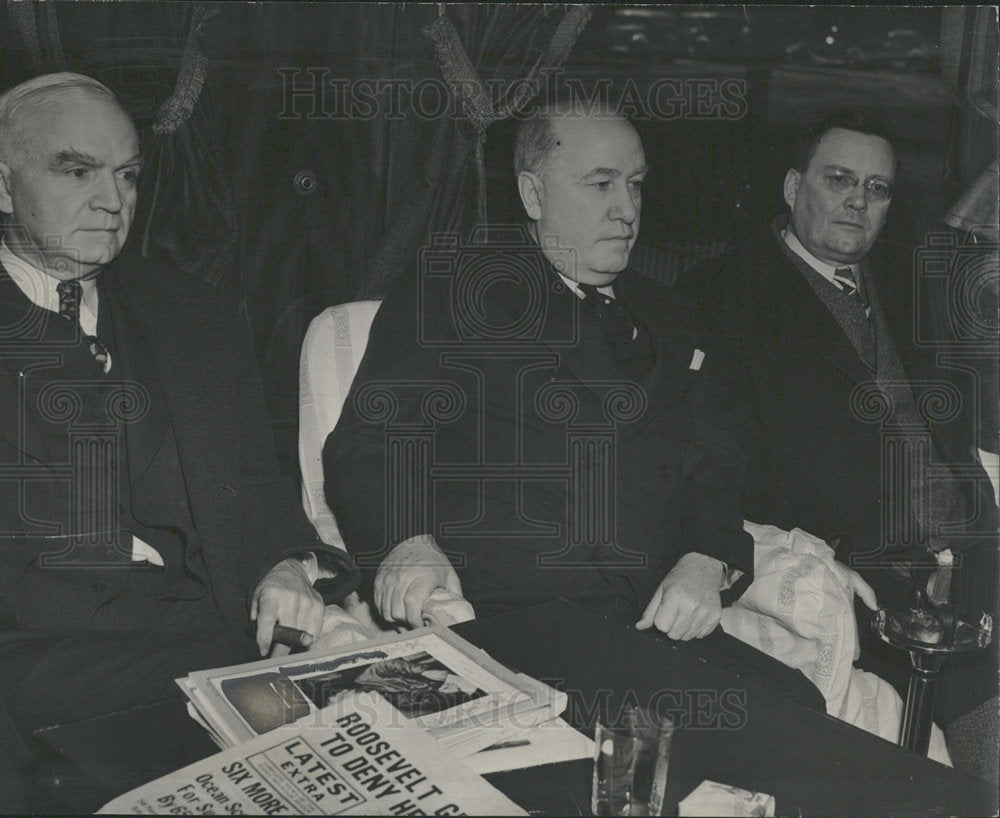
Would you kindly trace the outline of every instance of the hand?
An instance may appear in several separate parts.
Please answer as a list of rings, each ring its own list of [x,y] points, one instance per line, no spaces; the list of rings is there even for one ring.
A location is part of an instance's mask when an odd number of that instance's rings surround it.
[[[328,650],[337,647],[370,639],[379,636],[377,632],[367,627],[344,609],[336,605],[328,605],[325,609],[320,634],[309,650],[324,649]]]
[[[431,625],[450,626],[475,619],[475,611],[469,602],[460,596],[440,588],[434,590],[422,607],[422,620],[424,624]]]
[[[319,593],[313,589],[306,565],[298,558],[288,558],[274,566],[259,583],[252,598],[250,618],[257,621],[257,642],[262,656],[266,655],[271,647],[273,629],[276,622],[305,631],[315,637],[320,631],[324,614],[324,603]],[[274,646],[273,655],[282,656],[291,652],[288,646],[278,644]]]
[[[721,620],[720,588],[723,568],[721,561],[693,552],[683,556],[659,585],[636,627],[641,630],[653,625],[673,639],[686,641],[695,638],[702,638],[712,632]]]
[[[379,567],[374,584],[373,598],[377,610],[389,622],[404,622],[413,627],[420,627],[422,623],[422,610],[425,602],[436,588],[441,588],[461,596],[461,584],[455,571],[431,535],[418,535],[396,545]]]
[[[857,572],[840,562],[833,560],[833,566],[840,579],[846,588],[859,596],[866,606],[873,611],[877,609],[877,598],[873,589]]]

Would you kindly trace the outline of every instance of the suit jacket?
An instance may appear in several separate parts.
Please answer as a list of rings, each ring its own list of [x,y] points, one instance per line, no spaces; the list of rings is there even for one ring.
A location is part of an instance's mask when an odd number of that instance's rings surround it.
[[[727,408],[710,387],[713,361],[692,369],[695,350],[704,344],[690,305],[653,281],[627,271],[614,281],[615,292],[650,334],[656,364],[641,384],[622,379],[595,313],[565,286],[535,246],[517,245],[441,252],[432,247],[421,259],[420,274],[396,282],[377,314],[364,358],[338,424],[323,449],[327,497],[347,543],[369,578],[390,547],[416,534],[431,532],[454,563],[466,596],[481,615],[565,596],[581,600],[617,599],[634,611],[647,603],[657,584],[683,554],[698,550],[746,571],[752,571],[752,540],[743,532],[736,502],[743,461],[732,440],[712,422]]]
[[[162,421],[153,440],[129,440],[130,514],[151,522],[151,531],[161,522],[157,502],[173,491],[187,512],[169,523],[182,529],[190,548],[197,548],[193,571],[216,618],[204,625],[242,631],[247,627],[249,597],[264,574],[282,558],[303,550],[324,551],[342,568],[339,588],[328,588],[332,600],[347,591],[356,574],[349,560],[318,542],[289,483],[278,474],[262,390],[244,326],[207,286],[163,265],[122,256],[101,273],[102,317],[105,296],[116,300],[144,349],[113,352],[112,380],[121,377],[122,363],[129,354],[136,361],[129,372],[136,375],[140,361],[148,390],[125,383],[116,401],[153,401]],[[87,582],[95,569],[64,567],[33,571],[42,555],[50,557],[62,547],[56,535],[65,531],[68,492],[98,492],[98,486],[79,486],[67,469],[67,451],[47,451],[37,428],[61,409],[23,404],[22,383],[36,382],[28,391],[37,396],[64,355],[87,354],[57,314],[34,308],[5,274],[0,274],[0,573],[0,607],[4,628],[86,630],[91,616],[117,592],[116,582]],[[172,488],[163,469],[179,463],[180,479]],[[124,615],[110,627],[128,629],[142,626]],[[80,423],[68,403],[61,421]],[[190,586],[178,596],[192,596]]]
[[[898,517],[908,505],[894,494],[884,456],[893,426],[882,422],[874,396],[867,405],[858,391],[875,379],[839,324],[786,252],[777,234],[739,244],[736,249],[689,272],[681,288],[695,297],[714,332],[712,348],[732,363],[747,412],[741,438],[749,460],[744,508],[747,518],[789,529],[799,526],[837,546],[840,560],[862,555],[879,555],[883,542],[883,508]],[[873,310],[881,309],[918,402],[931,382],[951,384],[957,391],[972,394],[973,382],[952,382],[911,343],[912,329],[904,320],[913,315],[903,291],[888,289],[889,277],[881,259],[864,268]],[[952,442],[962,437],[946,411],[926,425],[934,444],[933,462],[959,463]],[[969,529],[989,530],[992,502],[969,481],[960,486],[968,506],[977,508],[979,519]],[[954,539],[953,551],[982,546],[981,538]],[[883,572],[861,571],[884,591]],[[981,604],[991,597],[980,589]],[[987,560],[985,577],[994,573]],[[923,405],[933,416],[934,404]],[[909,518],[896,521],[909,526]]]

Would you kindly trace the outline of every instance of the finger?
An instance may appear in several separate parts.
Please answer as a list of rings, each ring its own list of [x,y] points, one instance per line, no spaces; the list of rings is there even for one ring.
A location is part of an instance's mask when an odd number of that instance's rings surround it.
[[[277,620],[276,613],[276,609],[271,606],[263,603],[258,611],[256,640],[260,651],[261,656],[265,656],[270,649],[272,641],[274,624]]]
[[[387,581],[386,576],[386,572],[383,565],[379,569],[373,584],[373,603],[376,610],[380,612],[384,616],[383,606],[385,601],[385,590]]]
[[[411,583],[404,597],[405,621],[412,627],[421,627],[423,623],[423,607],[433,590],[438,586],[432,580],[422,579]]]
[[[675,628],[678,619],[682,613],[675,596],[669,594],[665,594],[654,617],[654,624],[657,629],[664,633],[670,635],[671,630]]]
[[[412,579],[404,584],[398,577],[388,594],[388,598],[383,602],[388,612],[388,620],[395,622],[402,622],[406,621],[406,607],[405,598],[410,584],[412,584]]]
[[[271,657],[279,657],[287,655],[290,653],[291,649],[289,646],[279,643],[278,643],[273,646],[273,650],[271,652]]]
[[[281,624],[304,631],[314,637],[318,632],[316,623],[318,619],[321,627],[323,605],[310,589],[308,593],[301,592],[288,594],[282,598],[278,618]]]
[[[708,619],[708,621],[705,627],[695,638],[703,638],[712,633],[718,627],[721,622],[722,610],[720,606]]]
[[[688,640],[703,638],[713,631],[718,622],[715,612],[711,607],[706,607],[702,612],[700,616],[696,617],[696,621],[693,625],[687,637]]]
[[[313,644],[315,644],[315,639],[322,631],[325,610],[325,606],[321,601],[316,603],[312,607],[312,614],[307,617],[304,630],[313,637]]]
[[[253,621],[257,619],[258,607],[258,595],[254,594],[251,605],[250,614],[250,620]]]
[[[378,611],[385,620],[390,622],[395,621],[393,614],[393,605],[397,589],[401,580],[397,572],[391,572],[384,575],[379,594],[373,598]]]
[[[878,606],[876,594],[870,585],[859,575],[855,573],[853,579],[854,590],[868,608],[874,611]]]
[[[652,598],[646,607],[640,619],[636,624],[636,628],[642,630],[647,629],[654,624],[654,619],[658,611],[662,597],[662,588],[658,586]]]
[[[682,623],[679,622],[675,625],[680,632],[676,638],[681,641],[687,641],[691,640],[704,624],[702,617],[697,611],[693,611],[688,614],[686,627],[682,627]]]
[[[690,610],[681,608],[679,605],[675,605],[676,612],[672,624],[667,631],[668,636],[673,639],[680,640],[685,636],[691,627],[692,621],[692,614]]]

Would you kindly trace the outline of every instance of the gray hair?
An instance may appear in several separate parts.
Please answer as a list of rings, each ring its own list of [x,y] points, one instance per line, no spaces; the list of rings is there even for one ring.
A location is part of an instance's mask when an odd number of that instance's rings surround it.
[[[23,111],[39,104],[51,96],[60,96],[73,89],[84,89],[102,95],[121,107],[118,99],[112,90],[97,80],[81,74],[66,72],[59,72],[34,77],[12,88],[0,95],[0,161],[9,161],[11,155],[19,144],[16,123],[18,117]]]

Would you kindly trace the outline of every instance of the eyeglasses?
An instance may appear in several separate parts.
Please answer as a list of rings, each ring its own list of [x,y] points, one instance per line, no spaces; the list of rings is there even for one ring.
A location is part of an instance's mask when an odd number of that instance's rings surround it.
[[[852,174],[835,171],[825,173],[823,178],[828,189],[837,194],[844,194],[852,192],[858,188],[859,180]],[[892,183],[877,177],[871,177],[862,183],[868,200],[878,203],[885,203],[891,200],[893,192]]]

